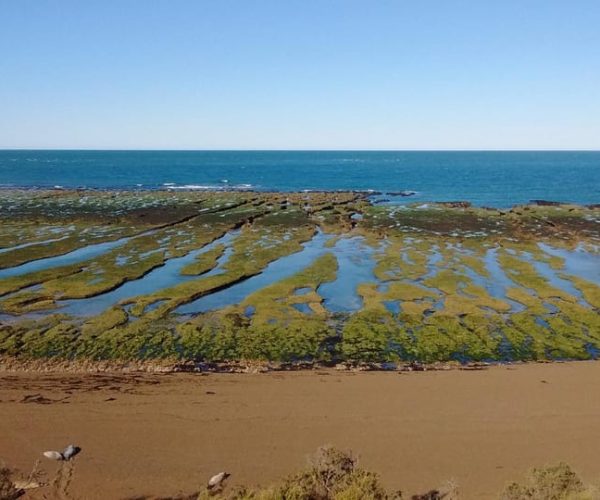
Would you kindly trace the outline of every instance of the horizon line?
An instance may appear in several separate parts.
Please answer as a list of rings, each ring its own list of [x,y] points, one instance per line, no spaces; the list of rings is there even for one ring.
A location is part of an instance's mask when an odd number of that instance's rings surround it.
[[[600,149],[586,148],[581,149],[577,148],[570,149],[566,148],[543,149],[535,148],[530,149],[526,148],[511,149],[485,148],[475,148],[471,149],[457,148],[424,149],[414,148],[400,149],[384,148],[380,149],[376,148],[369,148],[365,149],[355,148],[346,149],[340,148],[315,149],[305,148],[294,148],[292,149],[282,148],[206,148],[96,148],[92,147],[88,148],[65,148],[61,147],[45,148],[28,147],[18,148],[0,147],[0,151],[79,151],[102,152],[213,152],[600,152]]]

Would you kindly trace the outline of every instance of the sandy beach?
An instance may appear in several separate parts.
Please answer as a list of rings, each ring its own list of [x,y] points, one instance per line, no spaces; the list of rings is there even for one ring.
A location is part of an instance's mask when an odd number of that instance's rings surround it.
[[[600,365],[596,361],[498,366],[479,371],[461,370],[407,373],[314,371],[259,374],[85,374],[1,373],[0,378],[0,460],[25,472],[41,457],[41,467],[51,477],[57,466],[40,455],[44,450],[59,449],[72,442],[84,449],[76,460],[69,492],[72,498],[132,498],[175,495],[197,491],[209,476],[224,469],[232,473],[231,484],[267,484],[306,465],[306,457],[322,444],[329,444],[358,453],[362,466],[380,473],[385,486],[410,494],[421,493],[452,479],[459,485],[462,499],[493,498],[509,480],[520,478],[529,467],[567,461],[589,482],[600,476],[596,453],[600,438],[600,399],[596,395],[600,377]],[[49,492],[45,487],[25,498],[41,498]]]

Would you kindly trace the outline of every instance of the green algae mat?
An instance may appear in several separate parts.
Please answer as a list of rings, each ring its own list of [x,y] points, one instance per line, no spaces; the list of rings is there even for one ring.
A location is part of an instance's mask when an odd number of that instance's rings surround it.
[[[399,362],[547,360],[596,358],[600,351],[600,208],[546,203],[519,206],[504,210],[473,207],[464,202],[393,205],[371,203],[369,192],[303,193],[124,191],[3,190],[0,199],[0,356],[24,359],[53,357],[63,359],[177,359],[202,362],[261,360],[289,362]]]

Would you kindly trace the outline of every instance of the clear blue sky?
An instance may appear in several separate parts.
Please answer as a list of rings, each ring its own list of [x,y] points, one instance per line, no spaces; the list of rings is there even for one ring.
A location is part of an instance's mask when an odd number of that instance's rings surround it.
[[[7,148],[388,149],[600,149],[600,1],[562,0],[436,0],[357,1],[149,0],[0,0],[0,148]]]

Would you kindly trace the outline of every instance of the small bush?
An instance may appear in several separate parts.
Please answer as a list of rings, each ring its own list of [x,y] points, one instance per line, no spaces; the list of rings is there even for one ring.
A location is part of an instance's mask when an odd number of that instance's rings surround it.
[[[359,468],[355,457],[348,453],[343,452],[331,447],[323,447],[318,449],[311,461],[309,467],[303,471],[289,477],[281,484],[266,489],[252,490],[242,488],[235,491],[228,496],[212,496],[207,492],[201,493],[198,499],[202,500],[210,498],[216,499],[243,500],[384,500],[394,498],[387,495],[380,483],[377,475]]]
[[[501,496],[501,500],[581,500],[592,497],[586,493],[586,490],[581,480],[575,472],[565,462],[558,465],[539,469],[533,469],[528,476],[526,484],[522,484],[514,482],[505,489]]]
[[[16,489],[11,479],[11,472],[8,468],[0,467],[0,500],[12,500],[17,499],[20,495],[20,491]]]

